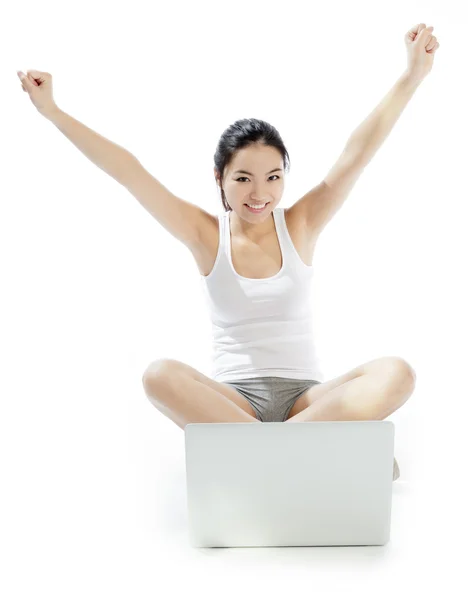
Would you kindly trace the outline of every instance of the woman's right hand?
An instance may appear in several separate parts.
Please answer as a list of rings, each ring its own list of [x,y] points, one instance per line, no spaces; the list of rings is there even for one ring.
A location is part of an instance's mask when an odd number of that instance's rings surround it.
[[[58,108],[53,98],[52,87],[52,76],[50,73],[33,70],[29,70],[26,75],[21,71],[17,71],[17,74],[22,84],[23,91],[27,91],[33,104],[40,113],[45,117]]]

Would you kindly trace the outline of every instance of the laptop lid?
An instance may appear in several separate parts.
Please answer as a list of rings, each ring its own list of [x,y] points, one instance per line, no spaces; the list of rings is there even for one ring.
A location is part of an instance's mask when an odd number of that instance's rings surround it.
[[[190,423],[185,426],[185,445],[188,517],[190,544],[195,547],[385,545],[390,536],[394,446],[394,422],[380,421],[319,421],[299,423],[272,422],[254,423]]]

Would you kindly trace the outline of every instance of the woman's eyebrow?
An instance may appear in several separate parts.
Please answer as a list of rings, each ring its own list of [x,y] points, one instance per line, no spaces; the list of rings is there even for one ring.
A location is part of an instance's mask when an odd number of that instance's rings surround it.
[[[240,173],[244,173],[249,175],[254,176],[254,174],[249,172],[250,171],[242,170],[237,170],[232,174]],[[267,174],[269,174],[278,171],[282,171],[282,169],[280,168],[276,168],[266,173]]]

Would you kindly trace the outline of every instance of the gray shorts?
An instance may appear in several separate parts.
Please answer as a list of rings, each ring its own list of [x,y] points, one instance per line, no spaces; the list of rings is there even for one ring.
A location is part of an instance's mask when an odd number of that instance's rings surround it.
[[[265,376],[235,381],[227,381],[223,382],[234,388],[246,398],[253,408],[256,413],[258,419],[263,422],[282,422],[286,420],[292,407],[298,398],[310,388],[323,382],[310,379],[300,379]]]

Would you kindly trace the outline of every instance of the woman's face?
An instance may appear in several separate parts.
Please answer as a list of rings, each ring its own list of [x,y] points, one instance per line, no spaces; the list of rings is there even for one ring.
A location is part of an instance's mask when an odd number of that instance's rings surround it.
[[[238,151],[225,171],[223,186],[227,202],[236,213],[242,218],[253,223],[263,222],[268,217],[281,200],[284,188],[284,172],[282,155],[276,148],[260,144],[256,144]],[[254,212],[248,209],[247,204],[260,205],[267,204],[261,211]]]

